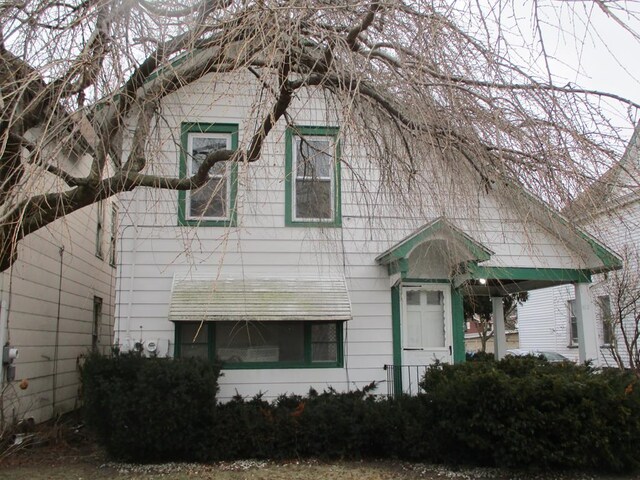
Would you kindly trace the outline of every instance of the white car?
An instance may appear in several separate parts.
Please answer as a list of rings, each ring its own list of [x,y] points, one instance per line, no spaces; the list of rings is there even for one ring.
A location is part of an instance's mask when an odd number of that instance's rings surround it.
[[[529,355],[533,356],[542,357],[550,363],[556,363],[571,362],[571,360],[563,355],[556,352],[548,351],[535,350],[519,349],[511,349],[506,352],[507,355],[518,356],[525,356]]]

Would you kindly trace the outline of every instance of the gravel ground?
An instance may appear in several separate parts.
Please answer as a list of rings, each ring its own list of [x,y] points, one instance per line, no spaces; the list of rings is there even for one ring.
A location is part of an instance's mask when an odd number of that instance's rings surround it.
[[[120,463],[106,461],[103,453],[97,449],[87,452],[57,452],[55,448],[49,455],[21,453],[14,460],[0,463],[0,479],[25,480],[51,480],[64,479],[91,480],[116,479],[148,480],[152,479],[175,480],[197,479],[230,480],[352,480],[360,479],[373,480],[465,480],[484,479],[507,480],[579,480],[640,479],[640,477],[619,477],[595,475],[580,473],[551,473],[537,474],[513,472],[496,469],[473,468],[454,469],[441,466],[390,461],[370,462],[336,462],[328,463],[312,460],[284,462],[268,462],[256,460],[247,460],[209,464],[181,463],[149,464],[144,465]]]

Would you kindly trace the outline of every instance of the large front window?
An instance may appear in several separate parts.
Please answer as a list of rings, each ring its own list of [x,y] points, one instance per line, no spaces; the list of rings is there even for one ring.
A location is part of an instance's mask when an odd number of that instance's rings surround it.
[[[288,225],[300,224],[305,225],[328,225],[335,226],[340,224],[340,179],[339,146],[337,139],[337,129],[333,128],[307,127],[292,127],[287,132],[286,190],[287,207],[286,218]]]
[[[274,321],[261,322],[251,321],[224,321],[222,322],[176,322],[176,355],[184,357],[189,356],[196,356],[222,362],[224,368],[266,368],[299,367],[342,367],[342,322]]]
[[[237,184],[237,164],[226,161],[217,163],[209,170],[207,182],[198,189],[179,193],[179,223],[188,225],[221,226],[232,224],[234,219]],[[192,123],[182,125],[182,135],[181,176],[190,177],[196,173],[210,153],[220,150],[233,150],[237,148],[237,125]]]

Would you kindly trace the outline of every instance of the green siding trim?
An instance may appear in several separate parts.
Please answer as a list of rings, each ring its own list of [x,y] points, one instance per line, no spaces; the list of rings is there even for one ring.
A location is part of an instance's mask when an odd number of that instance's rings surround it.
[[[333,322],[336,324],[337,348],[337,361],[333,362],[313,362],[311,359],[311,326],[320,322],[305,322],[303,335],[304,335],[304,362],[251,362],[220,364],[223,370],[273,369],[291,369],[344,368],[344,341],[343,322]],[[215,347],[215,322],[204,322],[208,329],[208,355],[209,361],[217,363]],[[175,330],[174,335],[175,339],[174,352],[174,357],[180,357],[181,331],[179,327],[181,322],[175,322]]]
[[[445,230],[451,235],[453,239],[461,244],[475,257],[476,261],[484,261],[489,260],[493,252],[489,249],[476,241],[454,226],[443,217],[439,217],[416,232],[400,242],[391,249],[376,258],[377,263],[382,265],[386,264],[390,264],[401,259],[406,259],[415,248],[426,241],[430,240],[432,236],[441,231]]]
[[[293,139],[296,135],[330,136],[337,137],[339,133],[339,127],[299,126],[293,126],[287,128],[285,136],[285,226],[298,227],[342,227],[341,202],[341,146],[340,142],[336,137],[336,156],[334,164],[334,207],[333,218],[325,221],[313,221],[295,220],[293,214],[293,186],[295,182],[295,174],[293,171]]]
[[[183,226],[218,227],[236,226],[237,222],[237,203],[238,181],[238,162],[231,164],[230,181],[229,180],[230,190],[229,218],[225,220],[210,220],[188,219],[186,216],[186,191],[178,191],[178,225]],[[235,151],[238,147],[238,136],[239,128],[238,124],[215,123],[183,122],[181,125],[181,147],[179,161],[179,174],[180,178],[184,178],[187,174],[187,159],[188,137],[189,133],[224,133],[231,134],[231,149]]]
[[[548,268],[505,267],[492,267],[480,266],[472,264],[468,266],[469,272],[473,278],[479,278],[503,280],[534,280],[564,282],[591,282],[591,272],[587,270]]]
[[[402,376],[400,367],[402,364],[402,350],[401,327],[401,287],[398,285],[391,288],[392,325],[393,358],[393,365],[398,369],[394,368],[394,391],[398,394],[402,392]],[[400,374],[396,375],[399,370]]]
[[[452,287],[451,289],[452,317],[453,356],[453,364],[465,363],[466,358],[464,331],[464,320],[463,295],[461,291]]]

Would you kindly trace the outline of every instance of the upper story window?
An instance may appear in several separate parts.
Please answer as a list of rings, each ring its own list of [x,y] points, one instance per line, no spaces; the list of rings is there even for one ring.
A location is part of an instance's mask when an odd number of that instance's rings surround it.
[[[209,172],[209,180],[197,190],[185,192],[179,192],[179,207],[178,211],[179,223],[183,225],[222,226],[227,226],[235,223],[235,213],[237,189],[237,163],[219,162]],[[197,172],[209,153],[213,151],[224,149],[237,150],[238,134],[238,124],[182,123],[180,166],[180,177],[188,177]]]
[[[286,137],[286,175],[285,179],[286,201],[286,225],[315,226],[337,226],[341,225],[340,160],[340,146],[337,139],[338,129],[334,127],[298,127],[289,127]]]

